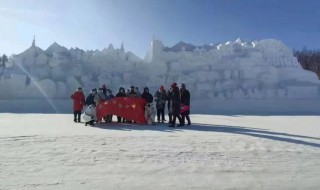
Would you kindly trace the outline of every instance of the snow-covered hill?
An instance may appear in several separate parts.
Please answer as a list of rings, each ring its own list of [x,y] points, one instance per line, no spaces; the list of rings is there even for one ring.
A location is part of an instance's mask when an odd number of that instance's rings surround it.
[[[94,189],[98,190],[113,189],[135,189],[139,190],[150,189],[168,190],[203,189],[295,189],[319,189],[320,185],[319,177],[320,163],[320,142],[319,117],[305,116],[288,117],[284,116],[263,117],[259,116],[226,116],[190,115],[194,125],[181,128],[169,129],[166,125],[148,126],[121,125],[111,124],[94,127],[86,127],[82,124],[74,124],[72,115],[46,114],[0,114],[0,189],[31,189],[35,190],[52,189]]]

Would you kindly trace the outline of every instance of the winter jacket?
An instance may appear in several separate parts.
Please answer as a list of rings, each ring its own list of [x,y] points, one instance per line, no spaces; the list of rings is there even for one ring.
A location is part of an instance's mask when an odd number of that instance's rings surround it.
[[[94,104],[92,104],[88,106],[84,111],[83,116],[82,114],[82,119],[86,122],[93,121],[91,120],[95,121],[96,119],[96,108]]]
[[[94,99],[95,95],[94,96],[91,92],[87,97],[85,101],[85,102],[87,106],[91,105],[95,105],[95,103]]]
[[[106,96],[106,101],[111,99],[115,97],[114,96],[113,94],[110,94]]]
[[[126,97],[126,93],[124,93],[118,92],[116,95],[116,97]]]
[[[189,106],[190,106],[190,94],[188,90],[186,89],[182,89],[181,91],[180,89],[181,99],[181,104],[183,104]]]
[[[136,97],[141,97],[141,93],[139,91],[135,91],[136,95]]]
[[[178,115],[180,114],[181,104],[180,95],[178,87],[175,87],[172,92],[172,94],[170,98],[170,108],[169,112],[173,114],[174,115]]]
[[[127,95],[127,97],[137,97],[137,93],[135,91],[131,90]]]
[[[167,95],[165,90],[162,91],[162,92],[158,90],[155,94],[154,97],[155,97],[156,107],[158,109],[165,109],[165,104],[167,100]]]
[[[85,103],[85,97],[83,93],[84,92],[78,91],[77,91],[71,95],[71,99],[73,99],[73,110],[76,111],[82,111],[83,107]]]
[[[103,91],[99,92],[95,95],[94,100],[95,101],[97,105],[101,102],[107,101],[106,100],[106,98],[103,92],[101,92]]]
[[[170,109],[171,101],[172,97],[171,99],[172,95],[172,91],[168,90],[167,92],[167,96],[166,94],[167,98],[168,104],[167,102],[168,111],[170,114]]]
[[[148,92],[143,92],[141,96],[141,98],[145,99],[147,103],[152,103],[153,101],[153,96]]]

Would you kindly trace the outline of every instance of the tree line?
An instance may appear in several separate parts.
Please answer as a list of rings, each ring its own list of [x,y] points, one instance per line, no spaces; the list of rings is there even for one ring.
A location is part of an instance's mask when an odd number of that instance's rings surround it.
[[[303,50],[294,50],[294,56],[297,57],[298,62],[299,62],[304,69],[312,71],[316,73],[319,79],[320,79],[320,50],[309,50],[306,48],[301,49]]]

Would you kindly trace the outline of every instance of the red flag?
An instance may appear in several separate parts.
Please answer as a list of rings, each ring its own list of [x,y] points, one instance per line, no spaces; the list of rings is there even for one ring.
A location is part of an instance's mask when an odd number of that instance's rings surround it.
[[[144,109],[146,102],[145,100],[141,98],[125,97],[116,97],[105,102],[101,102],[96,108],[96,112],[97,118],[98,121],[102,119],[105,116],[109,114],[118,116],[122,117],[126,119],[135,121],[140,124],[145,124],[146,122],[144,115]]]

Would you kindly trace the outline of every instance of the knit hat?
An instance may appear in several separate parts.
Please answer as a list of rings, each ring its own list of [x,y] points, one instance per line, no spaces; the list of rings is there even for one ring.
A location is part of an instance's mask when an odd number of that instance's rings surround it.
[[[177,83],[173,83],[171,86],[173,89],[177,87]]]

